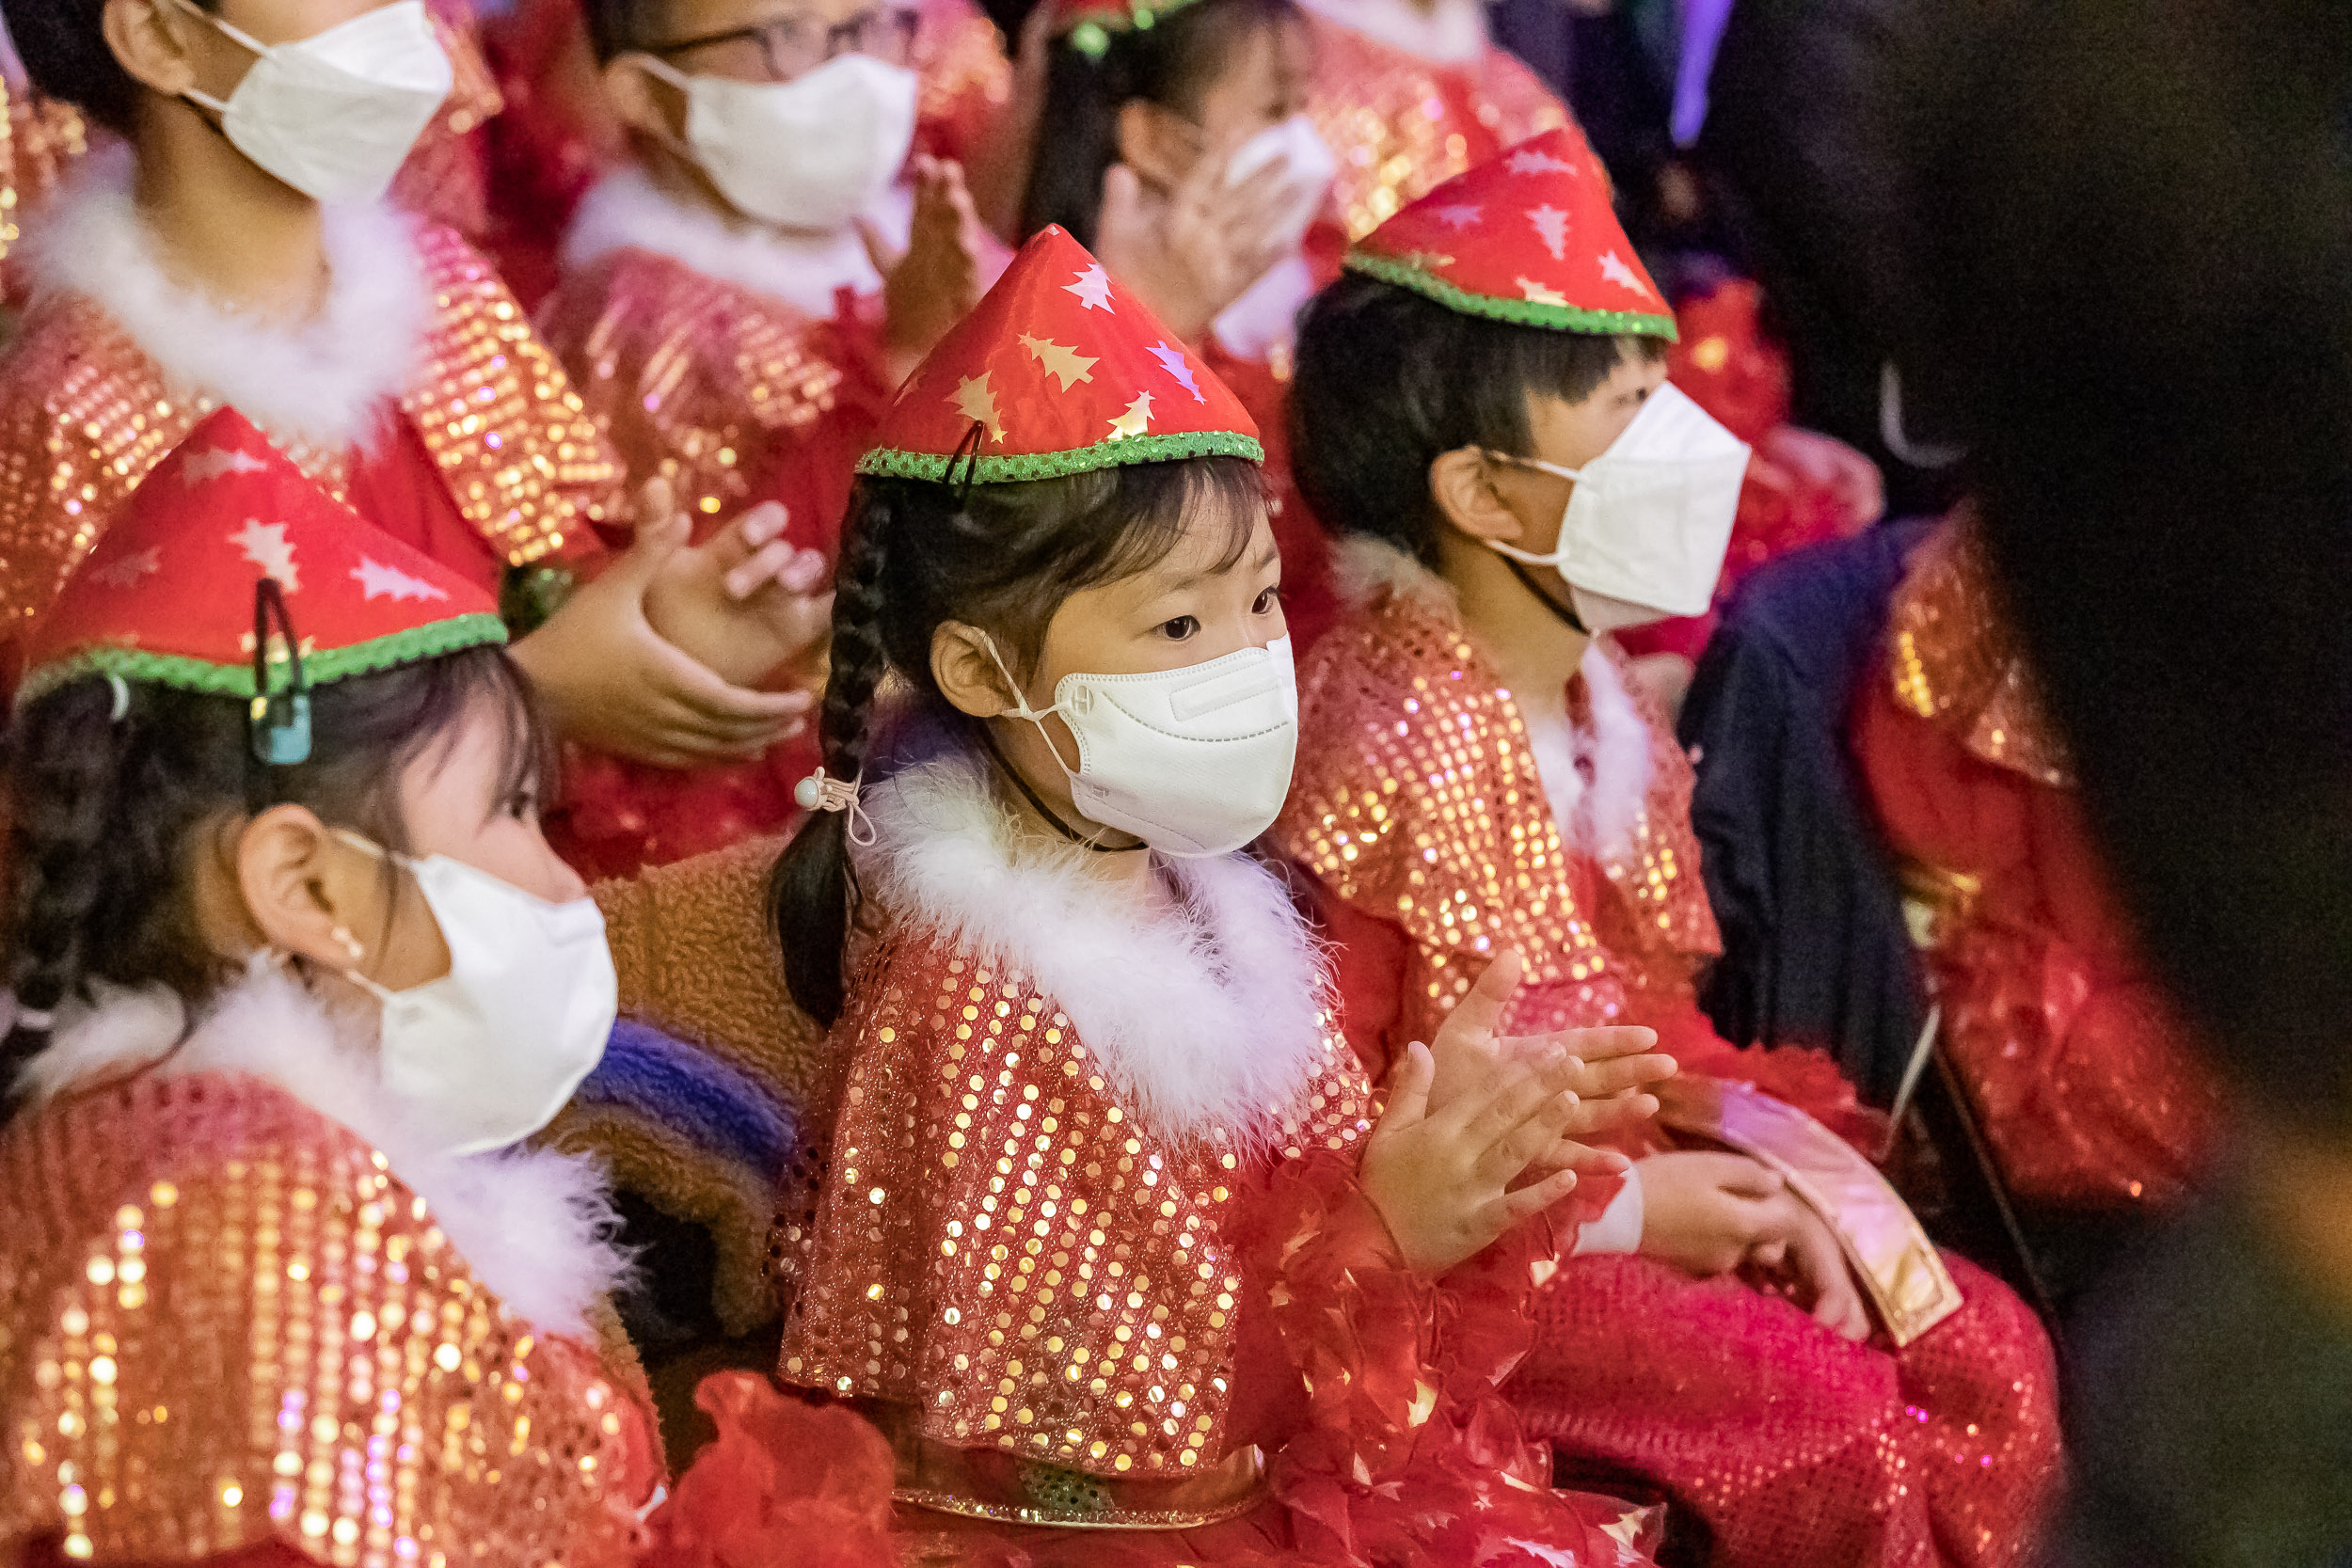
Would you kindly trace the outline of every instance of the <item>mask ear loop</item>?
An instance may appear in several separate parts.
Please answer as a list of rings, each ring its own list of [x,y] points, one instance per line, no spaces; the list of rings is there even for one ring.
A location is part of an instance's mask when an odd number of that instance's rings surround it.
[[[1562,605],[1543,590],[1524,562],[1534,558],[1526,552],[1498,542],[1488,542],[1512,574],[1540,605],[1570,629],[1588,638],[1594,635],[1572,607]],[[1480,454],[1489,461],[1541,472],[1575,482],[1581,480],[1581,471],[1565,468],[1541,461],[1481,448]]]

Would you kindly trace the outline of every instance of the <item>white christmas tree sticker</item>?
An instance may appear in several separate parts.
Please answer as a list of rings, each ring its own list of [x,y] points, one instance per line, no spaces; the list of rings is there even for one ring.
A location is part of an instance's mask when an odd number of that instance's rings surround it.
[[[1192,396],[1196,403],[1205,404],[1206,397],[1198,385],[1191,367],[1183,351],[1163,341],[1152,347],[1149,351],[1179,384]]]
[[[260,567],[266,576],[276,578],[287,594],[299,591],[298,569],[294,557],[294,546],[286,538],[286,525],[263,525],[257,519],[248,519],[242,530],[226,536],[228,542],[241,546],[244,559]]]
[[[1432,208],[1432,216],[1454,231],[1459,232],[1479,223],[1483,216],[1483,208],[1477,204],[1460,203]]]
[[[410,575],[397,567],[362,556],[358,565],[349,575],[361,585],[364,599],[370,601],[389,596],[396,602],[448,599],[447,591],[439,586]]]
[[[1572,174],[1576,172],[1574,164],[1562,161],[1535,149],[1523,149],[1511,155],[1506,164],[1506,170],[1513,175]]]
[[[183,485],[188,488],[227,475],[265,471],[268,466],[262,459],[241,450],[219,448],[209,448],[190,451],[182,467]]]
[[[1547,204],[1531,210],[1527,214],[1538,236],[1555,261],[1565,261],[1567,236],[1568,214]]]
[[[1148,434],[1152,412],[1152,395],[1148,392],[1139,392],[1124,413],[1111,420],[1111,441]]]
[[[950,400],[961,414],[983,426],[991,439],[1002,442],[1004,432],[993,395],[989,384],[991,372],[984,372],[981,376],[961,378],[957,391]]]
[[[1624,258],[1613,250],[1603,254],[1599,259],[1600,271],[1605,279],[1648,298],[1652,292]]]
[[[1520,276],[1515,281],[1521,290],[1524,299],[1529,302],[1566,308],[1570,303],[1563,294],[1538,281]]]
[[[1104,268],[1098,263],[1078,274],[1072,283],[1063,286],[1064,290],[1079,299],[1086,308],[1114,313],[1109,293],[1109,281]]]
[[[91,580],[111,589],[125,591],[135,588],[143,578],[160,571],[160,546],[150,546],[91,573]]]
[[[1091,368],[1099,362],[1099,358],[1081,356],[1073,348],[1025,333],[1019,341],[1034,360],[1042,366],[1045,373],[1057,379],[1062,391],[1066,392],[1075,383],[1091,381]]]

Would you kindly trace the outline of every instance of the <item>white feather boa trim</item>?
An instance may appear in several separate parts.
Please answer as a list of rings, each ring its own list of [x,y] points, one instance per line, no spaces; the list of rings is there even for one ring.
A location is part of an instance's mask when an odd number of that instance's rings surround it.
[[[586,1314],[594,1303],[625,1280],[629,1259],[611,1240],[619,1228],[603,1171],[591,1160],[520,1147],[477,1157],[448,1154],[379,1084],[372,1051],[294,980],[275,970],[260,973],[221,996],[186,1034],[183,1003],[163,989],[108,991],[98,1006],[62,1015],[56,1037],[24,1068],[18,1085],[35,1102],[151,1063],[163,1075],[245,1074],[270,1082],[359,1136],[386,1157],[394,1176],[421,1196],[477,1277],[516,1315],[541,1331],[592,1338]]]
[[[1244,855],[1160,862],[1188,905],[1189,917],[1151,917],[1091,873],[1089,851],[1035,834],[993,795],[984,763],[954,752],[910,768],[870,791],[866,802],[879,841],[861,856],[861,877],[892,920],[930,929],[948,942],[1028,976],[1065,1011],[1121,1101],[1165,1134],[1182,1138],[1225,1129],[1246,1146],[1262,1148],[1308,1086],[1323,1051],[1327,976],[1322,952],[1275,876]]]
[[[331,277],[323,309],[299,325],[262,321],[169,277],[133,198],[131,162],[123,149],[94,155],[31,229],[24,247],[35,299],[60,293],[77,293],[98,304],[157,365],[175,388],[236,407],[277,437],[326,451],[368,444],[389,428],[399,399],[416,383],[422,366],[435,305],[410,221],[385,206],[330,207],[324,211],[324,243]]]

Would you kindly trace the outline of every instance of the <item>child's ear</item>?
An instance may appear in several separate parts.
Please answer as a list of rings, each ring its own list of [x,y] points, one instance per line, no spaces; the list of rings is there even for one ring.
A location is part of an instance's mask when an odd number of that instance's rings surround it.
[[[1121,105],[1117,119],[1118,160],[1132,168],[1147,186],[1168,191],[1177,185],[1188,170],[1190,149],[1178,135],[1172,126],[1183,123],[1166,109],[1137,97]]]
[[[102,28],[107,46],[124,71],[142,85],[164,96],[176,98],[197,85],[195,66],[180,25],[198,25],[186,18],[166,18],[169,0],[107,0],[102,18]]]
[[[976,718],[994,718],[1015,705],[1015,693],[992,655],[988,635],[980,629],[961,622],[945,622],[934,630],[931,650],[932,675],[945,698],[960,711]]]
[[[1441,514],[1454,528],[1473,539],[1484,542],[1517,543],[1525,531],[1522,522],[1511,509],[1494,481],[1494,465],[1475,447],[1462,447],[1437,455],[1429,467],[1430,492]]]
[[[359,879],[380,874],[373,864],[359,863],[354,852],[340,849],[317,816],[304,806],[281,803],[246,822],[233,839],[231,870],[246,917],[265,943],[337,970],[349,969],[357,960],[345,942],[365,895]]]
[[[675,118],[669,113],[668,100],[684,96],[668,83],[658,82],[644,67],[642,56],[622,55],[606,63],[600,70],[600,82],[612,111],[625,127],[668,144],[677,139],[679,133],[675,127],[682,116]]]

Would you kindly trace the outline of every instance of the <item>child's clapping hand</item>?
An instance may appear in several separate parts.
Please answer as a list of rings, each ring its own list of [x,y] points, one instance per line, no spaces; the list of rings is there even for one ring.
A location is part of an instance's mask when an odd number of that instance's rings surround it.
[[[1557,1147],[1580,1102],[1567,1085],[1580,1069],[1565,1052],[1500,1066],[1441,1110],[1433,1110],[1428,1097],[1435,1069],[1430,1049],[1417,1042],[1409,1048],[1391,1085],[1390,1103],[1366,1147],[1359,1176],[1363,1192],[1382,1216],[1409,1268],[1432,1276],[1478,1253],[1514,1227],[1567,1196],[1579,1180],[1574,1169],[1557,1169],[1523,1187],[1516,1185],[1539,1168]]]
[[[676,546],[663,561],[645,592],[645,613],[651,627],[673,645],[733,686],[757,688],[790,682],[795,673],[805,674],[830,626],[831,594],[821,590],[828,569],[820,552],[797,548],[780,537],[789,519],[785,508],[771,501],[747,510],[701,545]],[[641,528],[691,529],[683,515],[673,515],[669,485],[658,479],[644,487]]]
[[[907,248],[898,253],[869,221],[860,219],[859,231],[876,269],[884,277],[885,337],[893,381],[903,381],[939,341],[977,304],[986,288],[983,259],[990,244],[958,163],[918,154],[908,166],[914,198]]]
[[[1658,1038],[1647,1027],[1620,1027],[1569,1030],[1510,1037],[1496,1032],[1502,1014],[1520,983],[1524,964],[1517,949],[1507,949],[1489,964],[1436,1034],[1430,1049],[1435,1067],[1429,1104],[1439,1111],[1489,1080],[1500,1064],[1542,1059],[1555,1051],[1566,1053],[1566,1085],[1580,1103],[1564,1126],[1561,1143],[1539,1164],[1542,1170],[1578,1168],[1598,1172],[1621,1171],[1628,1162],[1620,1155],[1594,1149],[1579,1141],[1651,1117],[1659,1109],[1657,1099],[1644,1090],[1673,1076],[1677,1067],[1673,1057],[1651,1051]]]

